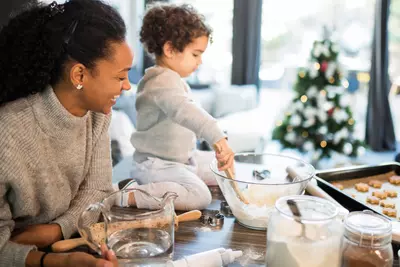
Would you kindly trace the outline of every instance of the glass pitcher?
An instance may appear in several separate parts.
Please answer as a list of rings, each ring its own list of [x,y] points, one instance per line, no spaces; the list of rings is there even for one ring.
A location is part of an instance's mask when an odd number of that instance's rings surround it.
[[[340,267],[340,263],[341,256],[340,249],[343,232],[343,226],[340,219],[338,207],[330,201],[316,197],[310,196],[289,196],[278,199],[275,205],[275,210],[268,224],[266,266],[271,267]],[[302,217],[295,216],[292,212],[288,204],[288,200],[296,203]]]
[[[100,254],[100,248],[102,244],[113,250],[121,263],[151,264],[164,263],[173,258],[174,238],[174,222],[175,218],[174,205],[174,201],[177,196],[175,193],[168,192],[161,198],[155,197],[140,189],[124,189],[113,193],[100,202],[90,205],[81,215],[78,221],[78,231],[92,249]],[[159,209],[155,210],[142,210],[130,208],[128,198],[131,194],[139,193],[145,195],[159,204]],[[100,218],[103,222],[98,222]]]

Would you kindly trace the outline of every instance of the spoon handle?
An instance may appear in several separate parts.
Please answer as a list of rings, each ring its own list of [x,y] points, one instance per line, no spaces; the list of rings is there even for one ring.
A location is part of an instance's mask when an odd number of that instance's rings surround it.
[[[197,220],[201,217],[202,213],[201,211],[197,210],[193,210],[184,213],[177,216],[177,221],[180,222],[184,222]]]
[[[56,253],[67,251],[75,248],[82,245],[86,245],[86,243],[84,239],[82,238],[73,238],[75,239],[70,239],[58,241],[54,243],[51,247],[53,252],[58,252]]]
[[[298,207],[296,202],[294,200],[290,199],[289,200],[288,198],[287,203],[291,211],[295,217],[296,220],[300,222],[301,222],[301,216],[302,216],[300,211]]]
[[[232,186],[238,198],[245,204],[249,204],[249,203],[248,199],[244,196],[237,183],[238,182],[234,182],[233,181]],[[230,169],[225,170],[226,177],[230,179],[235,180],[235,176],[234,172],[232,168],[228,168]],[[216,144],[214,144],[213,147],[215,151],[219,153],[221,151],[220,147]]]

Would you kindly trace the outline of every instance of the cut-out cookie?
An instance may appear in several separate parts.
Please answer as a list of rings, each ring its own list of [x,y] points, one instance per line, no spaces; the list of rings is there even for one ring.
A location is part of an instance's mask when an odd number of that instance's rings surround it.
[[[389,181],[390,183],[396,185],[400,184],[400,176],[395,175],[391,177],[390,176]]]
[[[343,190],[344,188],[344,186],[342,184],[338,183],[332,183],[333,186],[340,190]]]
[[[359,183],[355,184],[355,189],[360,192],[368,192],[369,188],[368,184],[364,183]]]
[[[374,196],[368,196],[366,202],[367,202],[373,205],[378,205],[380,203],[380,199]]]
[[[392,198],[396,198],[398,196],[398,192],[395,190],[384,190],[384,191],[387,195],[388,197]]]
[[[368,182],[369,186],[376,188],[381,188],[383,183],[382,181],[376,180],[372,180]]]
[[[383,214],[388,216],[391,217],[397,217],[397,211],[396,209],[388,208],[384,208],[383,210]]]
[[[381,201],[380,203],[380,207],[381,206],[385,208],[390,208],[395,209],[395,203],[390,202],[386,201]]]
[[[371,194],[374,196],[381,199],[385,199],[387,198],[387,194],[385,192],[381,191],[375,191]]]

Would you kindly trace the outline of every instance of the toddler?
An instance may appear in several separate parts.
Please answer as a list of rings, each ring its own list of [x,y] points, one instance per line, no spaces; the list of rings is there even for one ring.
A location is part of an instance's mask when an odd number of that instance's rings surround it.
[[[203,17],[188,5],[157,4],[148,9],[144,17],[140,35],[140,39],[149,54],[155,57],[155,66],[147,69],[144,76],[138,85],[136,102],[137,116],[137,132],[133,133],[131,141],[135,149],[132,176],[137,182],[130,187],[142,189],[155,196],[161,197],[165,192],[169,191],[177,193],[178,197],[175,201],[175,209],[180,210],[205,209],[211,202],[211,194],[206,184],[215,184],[215,180],[208,166],[216,155],[221,171],[233,166],[234,154],[227,141],[226,137],[214,118],[193,101],[190,87],[182,78],[186,77],[195,71],[202,62],[202,55],[206,50],[211,37],[211,30],[206,24]],[[129,197],[129,202],[139,208],[145,208],[152,209],[157,208],[158,204],[137,191]],[[196,138],[203,138],[210,144],[215,144],[221,149],[220,153],[202,151],[196,150]]]

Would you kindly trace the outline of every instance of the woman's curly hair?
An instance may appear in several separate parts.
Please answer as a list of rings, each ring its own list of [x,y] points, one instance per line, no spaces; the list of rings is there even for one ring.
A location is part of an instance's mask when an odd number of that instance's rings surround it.
[[[169,4],[157,4],[150,5],[143,19],[143,23],[140,33],[140,40],[143,44],[149,54],[153,54],[157,57],[163,55],[163,47],[166,42],[171,42],[173,47],[182,53],[186,46],[192,42],[196,38],[203,36],[211,37],[212,29],[206,24],[204,16],[198,13],[192,6],[185,4],[181,5]]]
[[[110,43],[125,41],[126,31],[124,21],[115,9],[99,0],[70,0],[64,4],[58,5],[54,3],[47,5],[36,3],[30,5],[14,16],[0,31],[0,106],[8,102],[43,91],[49,84],[53,84],[61,80],[65,64],[72,59],[83,64],[90,69],[94,68],[97,60],[109,57],[112,53]]]

